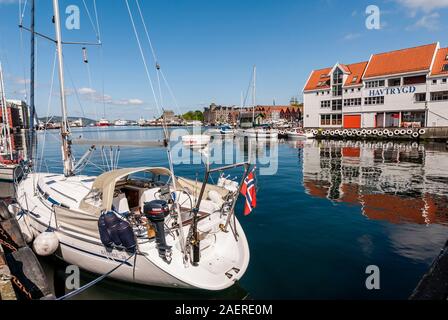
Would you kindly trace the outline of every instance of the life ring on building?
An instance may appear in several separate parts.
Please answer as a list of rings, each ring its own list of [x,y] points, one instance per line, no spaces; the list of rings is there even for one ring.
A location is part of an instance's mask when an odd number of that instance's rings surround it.
[[[417,132],[413,132],[412,135],[413,138],[418,138],[419,137],[419,133]]]
[[[421,129],[417,132],[421,135],[425,135],[426,134],[426,130],[425,129]]]

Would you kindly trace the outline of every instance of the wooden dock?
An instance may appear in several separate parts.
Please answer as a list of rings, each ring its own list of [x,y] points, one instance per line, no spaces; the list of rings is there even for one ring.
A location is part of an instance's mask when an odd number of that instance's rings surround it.
[[[10,270],[7,264],[5,255],[1,244],[0,247],[0,301],[3,300],[17,300],[17,299],[13,286],[11,279],[12,279]]]
[[[54,298],[49,286],[43,269],[35,254],[25,241],[16,218],[10,215],[4,202],[0,200],[0,297],[1,300],[25,300],[48,299]]]

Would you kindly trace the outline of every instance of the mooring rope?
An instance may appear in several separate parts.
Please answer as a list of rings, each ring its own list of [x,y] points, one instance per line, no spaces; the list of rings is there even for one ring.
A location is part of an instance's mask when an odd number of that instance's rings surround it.
[[[63,296],[56,299],[57,300],[63,300],[68,299],[77,295],[88,289],[94,285],[98,283],[104,279],[123,265],[136,255],[136,252],[129,257],[111,270],[94,280],[81,287],[80,288],[69,293]],[[134,269],[135,267],[135,262],[134,264]]]

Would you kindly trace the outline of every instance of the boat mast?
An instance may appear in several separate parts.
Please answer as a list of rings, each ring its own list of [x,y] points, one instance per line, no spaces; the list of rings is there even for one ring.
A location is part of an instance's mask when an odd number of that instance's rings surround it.
[[[28,157],[31,159],[33,154],[32,149],[33,144],[34,140],[34,130],[35,122],[34,124],[35,116],[35,0],[31,0],[31,24],[30,28],[31,36],[31,41],[30,48],[31,46],[30,80],[30,118],[29,129],[31,130],[30,135],[30,144],[29,144],[31,151]]]
[[[253,90],[252,95],[253,93],[252,100],[253,108],[252,108],[253,126],[255,126],[255,114],[256,96],[256,67],[254,64],[253,71]]]
[[[2,65],[0,62],[0,85],[1,93],[2,115],[3,128],[2,132],[4,136],[3,136],[6,149],[6,154],[10,157],[11,161],[13,159],[12,140],[11,142],[10,125],[8,111],[6,98],[4,82]]]
[[[73,176],[73,163],[72,159],[71,150],[70,129],[68,124],[67,113],[66,100],[64,80],[64,68],[63,63],[62,42],[60,21],[59,4],[58,0],[53,0],[54,17],[54,21],[56,38],[58,61],[59,77],[60,87],[61,107],[62,115],[61,127],[62,149],[62,156],[64,168],[64,176]]]

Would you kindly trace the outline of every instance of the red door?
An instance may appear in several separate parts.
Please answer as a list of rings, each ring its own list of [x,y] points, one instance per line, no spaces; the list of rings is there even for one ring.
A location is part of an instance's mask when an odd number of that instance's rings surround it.
[[[344,115],[344,128],[349,129],[361,128],[361,115]]]

